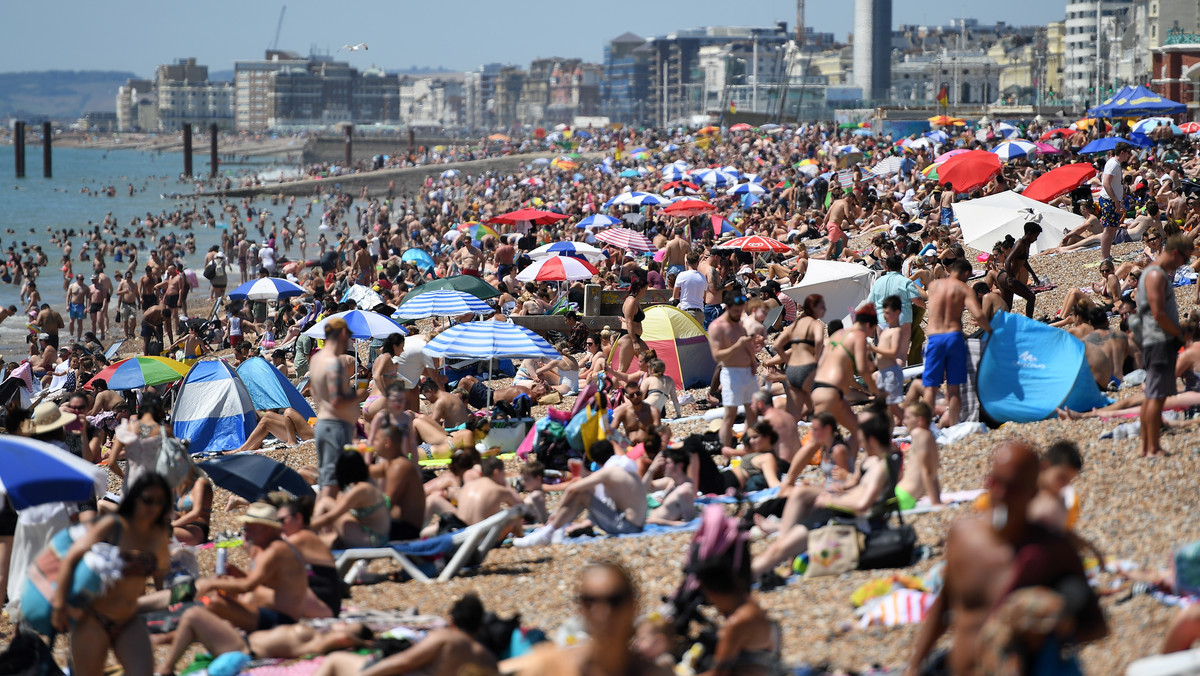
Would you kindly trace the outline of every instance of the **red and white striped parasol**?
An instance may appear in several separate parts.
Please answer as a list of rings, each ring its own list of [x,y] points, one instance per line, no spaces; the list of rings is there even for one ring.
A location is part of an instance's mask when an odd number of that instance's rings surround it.
[[[722,248],[732,248],[754,253],[767,252],[787,253],[791,251],[791,247],[781,241],[768,237],[756,235],[752,235],[735,238],[718,246]]]
[[[567,256],[555,256],[541,259],[517,273],[517,279],[524,282],[537,281],[570,281],[590,279],[599,271],[587,261]]]
[[[596,233],[595,239],[626,250],[638,252],[650,252],[656,250],[650,240],[638,232],[625,228],[610,228],[610,229]]]

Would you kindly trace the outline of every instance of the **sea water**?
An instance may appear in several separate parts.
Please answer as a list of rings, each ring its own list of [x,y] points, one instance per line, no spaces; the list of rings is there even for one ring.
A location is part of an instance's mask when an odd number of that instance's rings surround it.
[[[13,146],[0,146],[0,253],[6,256],[10,245],[19,252],[26,246],[41,245],[49,261],[36,280],[43,300],[66,317],[60,247],[50,243],[51,230],[74,229],[78,235],[73,239],[73,271],[91,277],[90,255],[85,262],[77,258],[82,244],[78,233],[101,224],[110,211],[117,222],[114,232],[119,239],[132,220],[174,211],[181,202],[165,196],[192,192],[195,184],[178,180],[183,168],[182,153],[176,152],[61,147],[53,149],[53,178],[43,178],[41,145],[29,144],[26,148],[26,178],[16,179]],[[19,315],[0,323],[0,356],[7,361],[24,359],[27,355],[25,316]],[[184,259],[193,270],[202,264],[206,248],[220,241],[222,229],[193,228],[197,252]],[[23,311],[26,307],[18,302],[19,286],[0,282],[0,307],[15,304]],[[261,158],[261,166],[232,166],[220,173],[231,176],[261,168],[273,158]],[[173,232],[180,242],[186,237],[186,230],[166,228],[157,231],[157,237]],[[125,269],[128,262],[116,263],[109,255],[107,273]],[[215,215],[220,213],[215,198],[202,200]],[[207,162],[197,162],[193,168],[200,173],[208,170]],[[116,189],[114,197],[108,197],[102,190],[110,186]],[[200,293],[208,293],[201,276]],[[143,252],[138,261],[147,259]]]

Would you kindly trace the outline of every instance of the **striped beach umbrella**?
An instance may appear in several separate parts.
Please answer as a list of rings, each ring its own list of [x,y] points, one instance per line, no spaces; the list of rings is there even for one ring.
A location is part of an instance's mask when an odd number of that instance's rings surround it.
[[[605,257],[603,251],[589,244],[583,242],[561,241],[541,246],[529,253],[530,257],[534,259],[562,256],[591,260],[599,260]]]
[[[730,248],[748,252],[775,252],[784,253],[792,250],[788,245],[773,238],[757,235],[751,235],[749,236],[737,237],[720,246],[723,248]]]
[[[433,317],[455,317],[470,313],[478,315],[486,315],[496,312],[486,302],[469,293],[448,289],[442,289],[424,293],[401,304],[392,316],[393,319],[402,320],[419,319]]]
[[[430,341],[422,350],[429,356],[444,358],[506,359],[543,358],[556,359],[561,355],[544,339],[529,329],[516,324],[489,320],[485,321],[462,323],[449,328]]]
[[[90,390],[93,382],[99,379],[105,381],[109,389],[114,390],[138,389],[147,386],[173,382],[181,379],[187,374],[189,366],[173,359],[153,356],[139,356],[117,362],[100,371],[84,387]]]
[[[622,224],[619,219],[607,215],[597,214],[585,218],[579,221],[576,225],[577,228],[604,227],[616,226]]]
[[[761,184],[753,182],[740,184],[726,191],[728,195],[760,195],[765,193],[766,189],[761,186]]]
[[[16,435],[0,435],[0,452],[5,460],[0,465],[0,494],[6,497],[12,507],[18,510],[50,502],[82,502],[104,493],[107,474],[101,468],[45,442]]]
[[[229,297],[234,300],[268,301],[302,295],[308,291],[296,284],[285,279],[270,277],[253,280],[245,283],[228,293]]]
[[[353,310],[334,314],[325,318],[313,325],[305,334],[314,338],[325,339],[325,325],[334,318],[343,318],[347,324],[352,338],[357,339],[385,338],[393,333],[408,335],[408,331],[399,324],[387,316],[373,312],[358,310]]]
[[[1008,140],[998,144],[990,151],[1000,157],[1002,161],[1006,162],[1033,156],[1037,154],[1037,146],[1032,142],[1020,140]]]
[[[590,263],[585,260],[564,256],[553,256],[537,260],[532,264],[519,272],[516,276],[517,280],[524,282],[543,281],[571,281],[589,279],[598,274],[598,270]]]
[[[625,250],[639,252],[650,252],[655,250],[653,244],[643,235],[635,231],[624,228],[612,228],[595,234],[596,239]]]

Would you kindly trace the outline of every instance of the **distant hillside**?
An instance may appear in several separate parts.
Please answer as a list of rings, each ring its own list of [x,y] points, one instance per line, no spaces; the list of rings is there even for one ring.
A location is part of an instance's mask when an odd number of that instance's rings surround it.
[[[135,73],[112,71],[44,71],[36,72],[0,73],[0,117],[19,116],[39,117],[43,116],[58,120],[73,120],[85,112],[98,111],[114,111],[117,90],[127,79],[137,77]]]

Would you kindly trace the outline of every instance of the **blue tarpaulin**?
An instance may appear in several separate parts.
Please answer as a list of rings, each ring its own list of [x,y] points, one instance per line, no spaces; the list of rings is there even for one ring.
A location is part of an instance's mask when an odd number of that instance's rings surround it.
[[[1018,315],[1000,312],[991,319],[993,333],[985,344],[978,369],[978,397],[983,411],[997,423],[1039,421],[1055,415],[1056,409],[1062,407],[1077,411],[1087,411],[1112,403],[1100,391],[1093,378],[1086,359],[1084,343],[1064,330]]]
[[[1184,114],[1187,109],[1185,105],[1165,98],[1141,85],[1126,86],[1101,104],[1087,111],[1089,117],[1104,118],[1141,117]]]
[[[291,408],[295,410],[306,419],[317,416],[311,406],[289,380],[278,369],[261,357],[256,356],[245,361],[236,370],[237,376],[241,379],[249,394],[256,410],[282,409]]]

